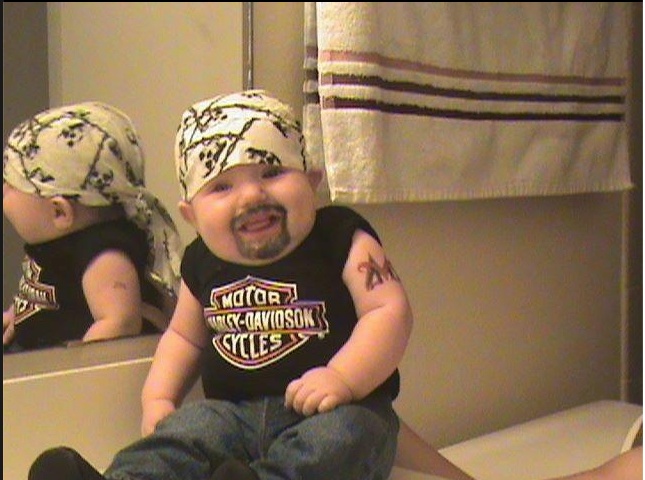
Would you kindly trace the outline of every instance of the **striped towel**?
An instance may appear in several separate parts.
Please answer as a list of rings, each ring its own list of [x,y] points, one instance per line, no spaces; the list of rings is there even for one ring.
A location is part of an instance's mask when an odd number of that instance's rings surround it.
[[[626,104],[629,27],[629,3],[589,2],[430,2],[410,3],[374,2],[305,2],[305,84],[304,127],[311,162],[325,168],[331,201],[361,203],[403,202],[616,191],[631,188],[627,147]]]

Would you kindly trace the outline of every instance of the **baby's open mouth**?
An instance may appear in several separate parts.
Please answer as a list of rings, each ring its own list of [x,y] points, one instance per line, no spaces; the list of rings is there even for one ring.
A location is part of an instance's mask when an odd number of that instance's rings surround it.
[[[239,230],[244,233],[250,233],[259,232],[272,227],[280,222],[281,217],[273,213],[267,214],[264,213],[260,214],[252,215],[248,218],[239,226]]]
[[[276,206],[260,206],[252,209],[237,217],[234,222],[234,229],[242,234],[256,234],[271,231],[275,228],[280,226],[286,213],[283,208]]]

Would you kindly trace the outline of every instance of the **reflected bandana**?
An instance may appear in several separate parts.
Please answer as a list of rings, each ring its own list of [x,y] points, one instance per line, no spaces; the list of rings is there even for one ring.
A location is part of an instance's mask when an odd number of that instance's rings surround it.
[[[289,106],[270,96],[264,90],[249,90],[243,92],[220,96],[198,102],[184,112],[176,137],[175,150],[176,171],[180,185],[182,198],[188,202],[207,183],[223,172],[237,165],[252,164],[271,164],[306,171],[307,167],[304,151],[304,140],[300,125]]]
[[[98,102],[87,102],[48,110],[21,123],[11,132],[3,153],[3,180],[20,191],[44,197],[65,196],[88,206],[101,206],[122,205],[128,219],[147,232],[150,251],[148,265],[150,275],[174,296],[178,288],[181,242],[174,222],[161,202],[145,188],[144,173],[144,157],[139,138],[131,121],[124,113],[111,106]]]

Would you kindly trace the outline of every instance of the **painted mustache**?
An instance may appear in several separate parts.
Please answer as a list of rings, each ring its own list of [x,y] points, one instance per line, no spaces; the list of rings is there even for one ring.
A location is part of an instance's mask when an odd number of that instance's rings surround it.
[[[283,206],[274,204],[261,204],[249,208],[240,214],[234,217],[232,221],[232,227],[233,231],[247,230],[254,228],[254,225],[264,224],[268,221],[273,221],[285,218],[287,214],[286,210]]]

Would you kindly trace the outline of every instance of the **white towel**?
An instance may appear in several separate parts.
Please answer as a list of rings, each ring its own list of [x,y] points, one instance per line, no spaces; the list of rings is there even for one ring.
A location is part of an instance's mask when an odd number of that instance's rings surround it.
[[[631,188],[625,115],[629,14],[629,2],[418,2],[305,2],[305,85],[304,128],[312,163],[325,166],[332,201],[362,203],[420,201],[615,191]]]

